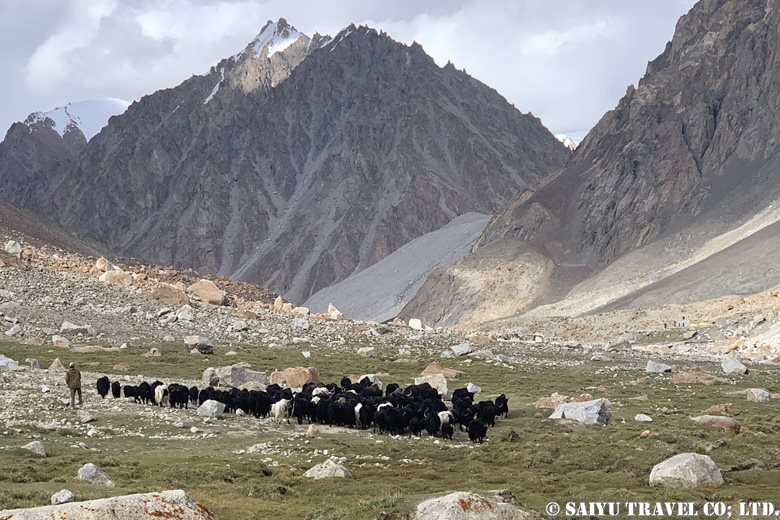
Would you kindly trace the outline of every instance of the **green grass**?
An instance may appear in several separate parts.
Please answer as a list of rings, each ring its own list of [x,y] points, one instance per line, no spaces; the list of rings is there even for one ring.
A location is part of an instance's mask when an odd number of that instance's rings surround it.
[[[344,374],[386,372],[385,382],[409,383],[432,359],[466,373],[452,385],[479,384],[487,398],[504,391],[510,398],[511,415],[489,431],[487,443],[473,448],[461,432],[455,442],[434,443],[431,439],[412,440],[348,432],[330,433],[326,426],[320,439],[306,439],[297,425],[255,428],[255,419],[230,417],[211,428],[214,437],[178,440],[123,436],[89,439],[63,427],[55,432],[21,425],[0,438],[0,507],[25,507],[46,504],[51,494],[67,486],[81,499],[181,487],[222,519],[269,518],[348,519],[407,513],[420,498],[447,491],[511,489],[522,505],[540,511],[548,501],[643,500],[774,500],[780,476],[780,420],[775,403],[751,403],[729,392],[755,386],[772,388],[779,372],[763,370],[724,386],[673,385],[668,375],[652,376],[651,384],[630,384],[645,373],[629,367],[597,374],[600,369],[617,363],[573,363],[565,367],[550,365],[550,354],[530,354],[538,362],[509,370],[480,361],[441,360],[436,357],[413,357],[410,363],[397,363],[397,348],[379,348],[375,358],[301,345],[286,350],[244,345],[230,347],[239,353],[234,358],[221,355],[228,348],[218,348],[215,357],[192,356],[177,345],[158,345],[163,356],[149,359],[141,356],[148,348],[96,354],[72,354],[56,349],[18,345],[0,345],[0,353],[18,360],[35,356],[48,363],[55,357],[79,363],[85,371],[113,373],[115,363],[127,362],[131,372],[167,380],[197,379],[204,367],[246,361],[259,370],[305,365],[318,367],[322,380],[335,382]],[[709,454],[723,471],[753,457],[762,461],[765,468],[725,473],[726,485],[716,490],[673,490],[648,487],[647,478],[653,465],[679,452],[703,452],[719,443]],[[547,420],[548,410],[536,410],[530,403],[555,391],[569,395],[587,393],[613,401],[613,422],[607,427],[584,427]],[[140,406],[128,404],[119,412],[99,414],[98,427],[105,430],[109,421],[116,432],[147,428],[146,433],[187,434],[164,423],[157,424],[139,416]],[[712,404],[734,402],[733,414],[745,431],[738,436],[695,426],[688,417],[701,414]],[[303,479],[302,473],[327,457],[312,452],[325,450],[344,457],[355,478],[349,482]],[[116,481],[117,488],[96,488],[73,479],[78,468],[87,461],[97,463]],[[40,435],[50,454],[46,459],[31,459],[17,447]],[[262,441],[278,446],[282,454],[234,454]],[[649,425],[632,421],[636,413],[648,413],[656,420]],[[638,437],[644,429],[654,429],[660,434],[643,440]],[[509,442],[510,430],[518,432],[520,441]],[[311,359],[303,359],[300,350],[312,350]],[[200,425],[189,412],[184,422]],[[73,446],[83,440],[91,451]],[[266,457],[280,463],[274,468]],[[95,399],[90,388],[87,399]]]

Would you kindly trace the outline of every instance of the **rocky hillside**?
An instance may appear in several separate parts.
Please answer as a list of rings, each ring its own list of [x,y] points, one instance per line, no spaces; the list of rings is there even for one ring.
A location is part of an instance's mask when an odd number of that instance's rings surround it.
[[[520,189],[533,184],[566,162],[570,153],[534,116],[520,112],[495,91],[452,66],[438,67],[419,45],[406,46],[371,28],[350,26],[333,38],[316,35],[310,38],[281,20],[269,23],[243,51],[218,63],[206,76],[195,76],[175,88],[159,91],[135,103],[91,141],[69,167],[52,165],[47,185],[31,194],[18,187],[1,194],[12,201],[36,210],[94,238],[121,255],[256,281],[300,303],[313,293],[377,262],[414,238],[440,228],[455,217],[469,212],[492,213]]]
[[[537,313],[576,314],[621,301],[629,305],[638,293],[688,269],[690,290],[676,296],[685,300],[766,289],[780,282],[779,273],[753,255],[773,251],[773,233],[747,248],[738,245],[778,221],[776,202],[780,194],[777,124],[780,106],[777,77],[780,73],[778,24],[780,16],[769,1],[739,0],[703,0],[679,21],[673,38],[662,54],[648,65],[647,73],[636,87],[631,86],[614,110],[606,114],[580,145],[569,164],[534,192],[526,191],[496,214],[476,246],[476,257],[449,271],[436,273],[405,312],[427,318],[432,324],[496,319],[544,305]],[[489,303],[498,297],[490,288],[496,276],[495,263],[534,275],[513,287],[501,287],[501,293],[517,302],[510,308],[498,308]],[[654,303],[673,291],[656,291],[657,298],[643,298],[642,304]],[[477,258],[489,258],[492,262],[486,270]],[[730,254],[715,256],[730,247]]]

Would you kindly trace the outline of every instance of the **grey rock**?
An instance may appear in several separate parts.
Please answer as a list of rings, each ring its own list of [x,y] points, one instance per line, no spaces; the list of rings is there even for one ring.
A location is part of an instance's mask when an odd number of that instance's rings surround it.
[[[304,330],[308,330],[310,328],[310,324],[308,320],[306,318],[300,317],[296,317],[292,319],[292,326],[295,328],[299,328]]]
[[[217,418],[221,417],[225,409],[225,404],[215,400],[208,400],[198,407],[197,411],[197,415],[202,417],[213,418]]]
[[[34,358],[27,358],[26,357],[25,362],[29,364],[30,368],[37,369],[43,369],[43,365],[40,359]]]
[[[41,441],[33,441],[29,443],[21,447],[21,448],[29,451],[35,455],[41,457],[45,457],[46,455],[45,447]]]
[[[0,355],[0,370],[17,370],[20,368],[18,363],[16,361],[1,354]]]
[[[53,335],[51,339],[52,343],[55,347],[62,348],[70,348],[71,344],[69,340],[63,336],[57,335]]]
[[[18,324],[14,324],[11,328],[6,331],[5,330],[5,335],[9,337],[13,337],[21,334],[22,333],[22,329],[20,325]]]
[[[191,335],[189,336],[185,336],[183,341],[186,347],[189,351],[196,350],[198,353],[203,354],[210,355],[214,353],[214,348],[211,342],[205,338],[195,335]]]
[[[476,394],[481,392],[481,388],[473,383],[469,382],[466,387],[467,391],[473,394]]]
[[[70,490],[64,489],[59,491],[51,496],[50,501],[52,505],[58,505],[73,502],[75,498],[74,494]]]
[[[119,496],[82,502],[72,502],[35,508],[0,511],[0,517],[6,520],[49,520],[53,518],[60,520],[124,520],[150,518],[167,518],[179,520],[215,520],[214,516],[205,508],[190,498],[181,489],[151,493]]]
[[[110,487],[114,487],[115,485],[113,481],[97,466],[91,463],[87,463],[78,470],[77,478],[88,482],[94,484]]]
[[[741,361],[738,357],[731,355],[724,355],[721,359],[721,364],[723,372],[728,375],[744,375],[748,373],[748,369]]]
[[[249,382],[256,382],[267,386],[270,382],[270,377],[266,372],[251,370],[246,364],[240,363],[233,365],[214,368],[214,372],[207,374],[204,372],[203,376],[205,384],[205,377],[209,377],[212,383],[216,379],[218,385],[237,388]]]
[[[579,402],[561,403],[549,417],[551,419],[567,419],[574,420],[589,425],[598,424],[603,425],[607,425],[611,418],[611,413],[608,399],[596,399],[591,401]]]
[[[68,321],[64,321],[60,328],[60,333],[75,334],[73,335],[79,334],[88,335],[91,331],[89,326],[75,324]]]
[[[10,240],[5,243],[4,247],[4,251],[9,254],[17,258],[21,258],[22,247],[20,243],[14,240]]]
[[[534,513],[530,513],[502,500],[489,499],[470,492],[456,492],[443,496],[429,499],[418,504],[413,520],[536,520],[540,517]]]
[[[329,458],[323,462],[312,467],[303,474],[304,477],[316,480],[327,478],[351,478],[352,476],[351,472],[339,462],[333,458]]]
[[[87,423],[91,422],[95,420],[91,413],[89,411],[85,410],[80,410],[78,414],[79,418],[79,421],[84,424]]]
[[[462,343],[457,345],[450,347],[450,350],[457,356],[463,356],[469,354],[473,352],[473,347],[468,343]]]
[[[674,456],[654,466],[649,477],[650,486],[682,487],[687,488],[712,487],[720,487],[723,483],[721,472],[709,456],[692,453],[683,453]]]
[[[646,373],[661,373],[672,372],[673,368],[672,366],[663,363],[659,363],[648,359],[645,369]]]
[[[763,403],[768,402],[772,400],[771,394],[768,390],[760,388],[749,388],[746,393],[748,401]]]
[[[231,325],[231,330],[235,332],[240,332],[247,331],[249,328],[248,322],[244,320],[235,320]]]
[[[188,303],[178,309],[175,313],[176,318],[181,321],[192,322],[195,318],[193,309]]]
[[[357,350],[357,354],[363,356],[370,357],[375,355],[376,348],[372,347],[362,347]]]
[[[640,422],[652,422],[653,420],[651,417],[645,414],[637,414],[635,417],[635,421]]]

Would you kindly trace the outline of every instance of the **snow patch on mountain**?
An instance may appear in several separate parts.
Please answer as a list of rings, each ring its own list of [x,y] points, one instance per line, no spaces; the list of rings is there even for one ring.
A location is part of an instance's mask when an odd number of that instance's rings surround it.
[[[49,120],[53,123],[52,127],[60,136],[64,136],[67,129],[72,126],[79,128],[88,141],[102,130],[108,123],[110,117],[124,113],[130,103],[121,99],[111,98],[99,98],[69,103],[46,112],[36,112],[32,114],[24,121],[30,128],[35,123]]]
[[[225,78],[225,72],[224,68],[220,68],[220,79],[213,88],[211,92],[203,102],[204,105],[208,104],[214,97],[218,92],[222,83],[224,82]],[[178,105],[177,108],[178,110]]]
[[[426,234],[411,241],[380,261],[334,285],[322,289],[310,297],[304,304],[314,312],[325,312],[331,302],[348,317],[353,319],[383,321],[395,317],[412,298],[432,271],[437,268],[455,264],[468,253],[472,245],[482,233],[491,216],[475,213],[468,213],[455,218],[440,229]]]
[[[264,49],[267,49],[267,57],[269,58],[275,54],[284,50],[298,40],[303,35],[296,28],[288,24],[285,19],[281,18],[276,22],[269,20],[259,33],[245,49],[233,57],[235,59],[242,57],[249,51],[251,51],[252,56],[256,58],[261,56]]]

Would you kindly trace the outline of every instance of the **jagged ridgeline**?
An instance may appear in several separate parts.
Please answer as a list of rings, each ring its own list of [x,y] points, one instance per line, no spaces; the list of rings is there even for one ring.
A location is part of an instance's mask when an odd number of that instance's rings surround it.
[[[451,65],[439,67],[418,44],[404,45],[371,28],[350,26],[333,37],[302,34],[282,19],[268,23],[246,49],[214,66],[207,75],[193,77],[178,86],[142,97],[78,150],[59,153],[60,143],[33,143],[19,137],[3,143],[0,155],[13,158],[15,168],[0,166],[1,196],[99,241],[116,253],[158,263],[189,267],[258,282],[300,303],[317,291],[371,265],[418,236],[442,228],[454,218],[469,212],[492,213],[517,193],[563,165],[571,153],[532,115],[520,112],[495,91]],[[40,165],[30,159],[42,147],[52,159]]]

